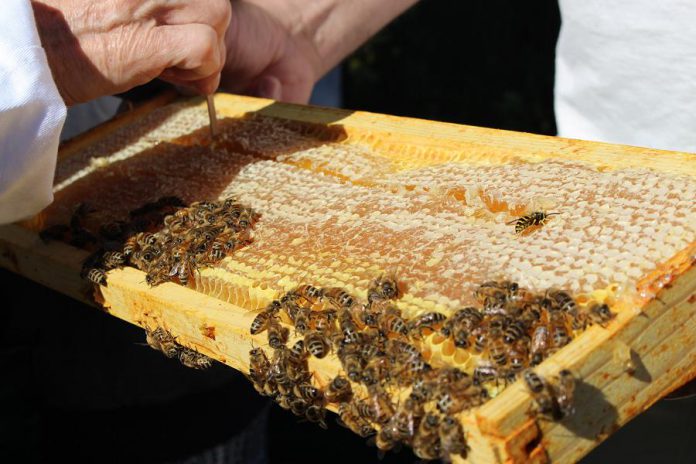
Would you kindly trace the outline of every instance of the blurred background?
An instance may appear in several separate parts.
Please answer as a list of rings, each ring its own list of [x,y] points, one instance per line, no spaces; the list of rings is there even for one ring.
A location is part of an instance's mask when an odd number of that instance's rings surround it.
[[[538,0],[531,2],[508,0],[490,0],[485,2],[424,0],[377,35],[348,59],[343,65],[343,106],[347,108],[465,124],[554,135],[556,130],[553,109],[554,51],[560,25],[560,17],[556,0]]]

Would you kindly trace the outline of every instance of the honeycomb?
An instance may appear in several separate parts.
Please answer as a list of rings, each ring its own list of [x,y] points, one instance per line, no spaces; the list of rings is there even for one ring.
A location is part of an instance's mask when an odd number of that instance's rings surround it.
[[[379,272],[394,272],[409,288],[399,304],[411,316],[427,310],[449,311],[471,303],[474,284],[493,279],[510,279],[535,292],[555,286],[582,295],[609,288],[615,292],[633,292],[639,279],[696,241],[696,182],[693,177],[640,169],[600,170],[584,163],[552,159],[536,163],[513,162],[501,165],[447,161],[439,164],[435,158],[404,157],[347,139],[339,127],[328,128],[256,115],[222,120],[223,137],[211,145],[207,139],[205,109],[185,103],[164,107],[61,161],[56,172],[55,203],[41,215],[41,225],[66,222],[75,204],[86,200],[99,214],[95,220],[124,217],[132,209],[163,196],[174,195],[188,201],[234,197],[260,213],[252,244],[215,268],[201,272],[193,284],[197,290],[248,308],[259,308],[280,293],[299,285],[311,275],[313,282],[326,286],[340,285],[364,299],[368,281]],[[559,213],[530,234],[517,235],[509,222],[535,209]]]

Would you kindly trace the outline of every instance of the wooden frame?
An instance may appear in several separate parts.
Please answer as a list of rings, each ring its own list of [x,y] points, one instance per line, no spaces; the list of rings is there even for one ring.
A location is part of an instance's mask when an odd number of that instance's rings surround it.
[[[461,414],[471,449],[468,460],[473,463],[496,462],[572,462],[583,456],[610,434],[665,395],[696,376],[696,242],[679,257],[680,268],[672,271],[675,278],[643,307],[626,307],[608,329],[592,327],[538,368],[541,375],[550,375],[562,368],[571,368],[582,380],[578,386],[578,401],[589,405],[563,423],[537,422],[531,412],[532,399],[520,381],[480,408]],[[465,148],[469,162],[539,161],[550,157],[582,160],[602,169],[644,167],[664,172],[696,176],[696,155],[572,140],[356,112],[281,104],[266,100],[218,94],[217,110],[229,118],[252,112],[297,121],[341,126],[349,139],[384,148],[395,146],[410,156],[427,158],[436,163],[457,158]],[[145,282],[144,273],[129,267],[109,272],[108,286],[96,290],[96,298],[112,315],[143,327],[166,327],[183,343],[236,369],[248,372],[248,352],[252,345],[265,343],[264,337],[253,337],[247,332],[255,313],[169,282],[151,289]],[[59,243],[43,244],[36,233],[18,225],[0,227],[0,262],[2,266],[81,301],[91,302],[91,287],[78,277],[80,266],[87,253]],[[59,159],[64,159],[121,126],[172,100],[168,94],[63,146]],[[312,360],[321,383],[338,371],[334,362]]]

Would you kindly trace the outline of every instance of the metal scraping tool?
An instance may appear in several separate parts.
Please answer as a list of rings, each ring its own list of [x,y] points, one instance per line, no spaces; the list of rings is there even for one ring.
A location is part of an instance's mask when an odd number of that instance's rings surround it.
[[[209,117],[209,126],[211,138],[212,140],[218,133],[218,125],[215,107],[214,99],[214,95],[207,95],[206,98]]]

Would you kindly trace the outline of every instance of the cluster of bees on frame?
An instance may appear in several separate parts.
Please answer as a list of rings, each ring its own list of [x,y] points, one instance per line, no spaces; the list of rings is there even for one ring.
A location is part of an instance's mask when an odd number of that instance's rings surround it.
[[[128,220],[111,222],[101,226],[96,233],[87,228],[89,216],[94,213],[86,204],[80,204],[73,213],[69,225],[54,225],[42,231],[39,236],[45,241],[56,240],[93,251],[83,264],[81,276],[94,284],[107,285],[106,271],[128,265],[132,265],[146,272],[146,282],[153,286],[168,281],[174,281],[186,286],[195,271],[204,266],[209,266],[221,260],[228,254],[250,242],[250,230],[257,217],[252,210],[230,199],[216,202],[202,201],[187,206],[179,197],[163,197],[154,202],[146,204],[130,212]],[[180,345],[170,333],[160,327],[153,331],[146,331],[146,342],[151,347],[191,368],[205,369],[211,366],[211,359],[189,348]]]
[[[152,348],[162,353],[169,358],[177,358],[184,366],[196,369],[208,369],[212,364],[212,359],[192,349],[179,344],[171,333],[160,327],[153,330],[146,329],[146,342]]]
[[[147,273],[146,282],[153,286],[170,280],[187,286],[189,280],[199,268],[215,264],[234,251],[250,243],[250,230],[257,218],[253,210],[238,203],[232,198],[219,201],[200,201],[187,206],[180,198],[171,196],[144,205],[130,212],[128,220],[112,222],[102,225],[96,233],[86,227],[86,219],[92,211],[84,204],[78,206],[72,216],[69,225],[54,225],[41,232],[40,237],[45,240],[60,240],[75,246],[93,251],[83,264],[81,276],[94,284],[107,285],[106,271],[128,265],[134,266]]]
[[[575,333],[594,323],[605,324],[614,316],[607,305],[594,303],[583,309],[566,291],[551,289],[541,294],[534,294],[509,281],[487,282],[478,286],[474,294],[480,305],[457,310],[449,317],[439,312],[428,312],[410,319],[404,318],[395,303],[402,293],[395,279],[382,276],[369,283],[366,302],[361,302],[342,288],[318,288],[309,284],[302,285],[272,302],[254,318],[250,330],[252,336],[266,332],[271,355],[258,346],[250,351],[250,380],[259,393],[271,397],[284,408],[326,428],[324,408],[331,403],[338,409],[339,423],[375,443],[381,453],[408,444],[420,459],[449,459],[451,455],[467,456],[465,433],[455,415],[489,400],[490,388],[502,382],[504,386],[522,376],[535,400],[537,414],[549,420],[561,420],[573,413],[574,377],[567,370],[546,381],[530,369],[571,341]],[[434,332],[478,356],[478,362],[471,373],[446,365],[432,366],[423,355],[427,336]],[[344,370],[323,388],[314,385],[307,361],[309,357],[323,358],[334,353]],[[293,325],[297,342],[289,343],[291,332],[284,322]]]

